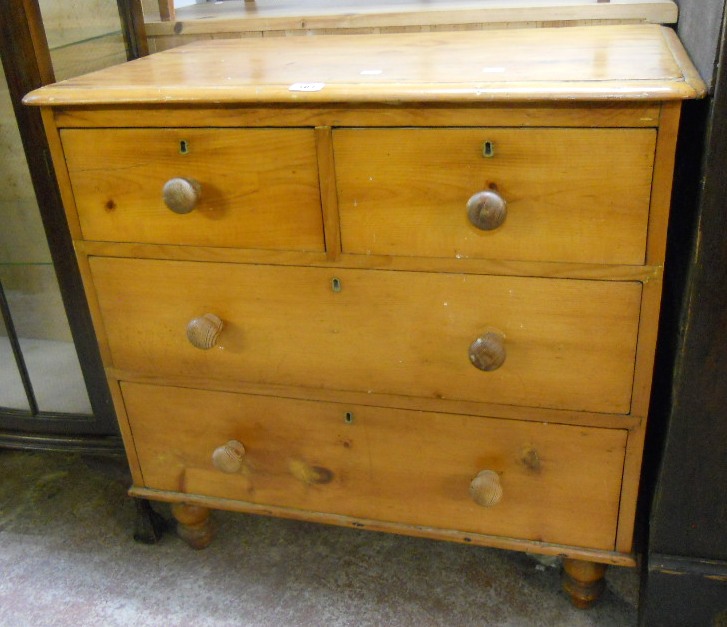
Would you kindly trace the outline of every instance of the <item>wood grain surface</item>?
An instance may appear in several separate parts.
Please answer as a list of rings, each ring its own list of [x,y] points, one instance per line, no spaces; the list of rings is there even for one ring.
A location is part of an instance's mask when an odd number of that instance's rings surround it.
[[[146,487],[387,521],[613,550],[626,431],[598,429],[301,401],[124,383],[122,387],[138,449]],[[499,473],[503,489],[502,502],[485,510],[469,498],[470,481],[484,468]],[[233,438],[246,448],[241,471],[231,475],[215,470],[211,459],[215,449]]]
[[[61,136],[83,236],[86,240],[99,240],[297,250],[323,250],[324,244],[314,132],[304,129],[240,129],[230,130],[171,128],[167,129],[119,129],[63,130]],[[188,214],[178,216],[163,203],[162,190],[167,181],[178,176],[196,180],[202,189],[198,207]]]
[[[480,32],[382,34],[365,36],[317,36],[314,46],[310,37],[221,40],[198,42],[55,85],[29,94],[24,102],[34,105],[156,103],[269,103],[460,102],[579,100],[667,100],[694,97],[703,93],[705,87],[696,75],[683,68],[686,62],[666,39],[664,27],[653,25],[630,25],[490,31],[486,37]]]
[[[89,259],[115,368],[158,374],[204,374],[218,378],[377,393],[619,413],[629,413],[642,285],[630,283],[361,270],[194,263],[165,261],[93,258]],[[492,327],[504,334],[507,360],[499,370],[484,373],[471,365],[468,355],[470,343]],[[214,350],[201,351],[188,344],[185,330],[190,320],[206,313],[218,315],[226,325]],[[332,289],[332,279],[339,279],[340,291]]]
[[[334,130],[334,144],[343,249],[347,253],[609,263],[644,263],[656,131],[651,130],[607,129],[517,129],[479,128],[475,129],[346,129]],[[467,220],[467,200],[477,192],[494,189],[507,202],[507,216],[502,226],[490,231],[479,230]],[[494,150],[492,157],[483,157],[483,143],[490,142]]]

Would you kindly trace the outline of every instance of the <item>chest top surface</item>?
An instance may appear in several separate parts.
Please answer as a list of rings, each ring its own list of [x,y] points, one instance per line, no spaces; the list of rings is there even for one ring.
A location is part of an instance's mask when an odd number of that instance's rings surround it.
[[[293,104],[430,102],[435,103],[562,100],[576,101],[669,100],[699,97],[705,88],[672,29],[654,25],[627,25],[455,32],[299,37],[200,41],[42,88],[26,95],[25,104],[50,106],[124,104],[167,104],[266,103]]]

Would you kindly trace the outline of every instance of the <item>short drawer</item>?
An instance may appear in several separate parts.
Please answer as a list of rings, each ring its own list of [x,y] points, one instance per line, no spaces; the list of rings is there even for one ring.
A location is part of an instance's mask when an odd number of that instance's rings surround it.
[[[205,263],[96,257],[89,261],[114,365],[118,369],[170,376],[197,376],[269,384],[603,412],[629,413],[641,296],[640,283],[408,272]],[[188,323],[202,329],[209,319],[211,313],[223,322],[222,331],[207,350],[192,346],[187,335]],[[505,350],[505,362],[498,368],[486,372],[471,364],[471,350]]]
[[[625,430],[591,428],[344,405],[137,384],[122,383],[123,396],[146,487],[301,510],[328,513],[366,519],[611,550],[614,546],[626,436]],[[241,460],[228,455],[224,473],[213,465],[213,452],[233,440],[245,448]],[[488,506],[476,504],[470,493],[471,482],[483,471],[489,471]]]
[[[61,136],[83,237],[92,240],[209,246],[320,251],[324,249],[321,208],[314,135],[310,129],[176,129],[75,129],[62,131]],[[164,201],[165,186],[172,199]]]
[[[656,131],[651,129],[542,129],[474,128],[466,129],[343,129],[333,132],[343,250],[347,253],[625,264],[644,263]]]

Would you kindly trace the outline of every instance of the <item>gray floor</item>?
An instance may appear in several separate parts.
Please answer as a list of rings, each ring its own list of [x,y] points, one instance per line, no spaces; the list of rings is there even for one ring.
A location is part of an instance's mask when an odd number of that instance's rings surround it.
[[[124,465],[70,455],[0,450],[0,625],[5,626],[215,626],[512,626],[635,626],[638,577],[634,570],[613,567],[608,574],[608,587],[600,604],[589,611],[576,610],[559,591],[559,570],[517,553],[224,512],[214,512],[219,534],[210,548],[194,552],[170,533],[152,547],[131,540],[136,507],[125,495]]]

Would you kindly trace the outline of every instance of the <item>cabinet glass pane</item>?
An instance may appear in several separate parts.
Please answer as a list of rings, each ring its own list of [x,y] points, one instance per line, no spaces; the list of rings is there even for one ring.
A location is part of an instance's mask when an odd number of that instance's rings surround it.
[[[83,414],[91,414],[91,409],[76,351],[70,333],[53,267],[51,264],[0,265],[0,276],[3,286],[39,410],[43,412]],[[17,393],[23,393],[22,384]]]
[[[29,410],[30,408],[13,352],[8,333],[2,316],[0,316],[0,407],[24,410]]]
[[[126,53],[118,8],[116,0],[74,0],[74,2],[59,2],[55,0],[40,0],[41,12],[56,80],[62,80],[126,61]]]
[[[0,73],[0,175],[3,181],[0,192],[0,278],[9,303],[11,316],[16,329],[40,412],[65,412],[91,414],[91,409],[63,307],[21,141],[4,73]],[[3,325],[0,342],[2,373],[0,377],[0,407],[28,410],[29,406]]]
[[[4,183],[0,190],[0,275],[39,410],[43,413],[91,414],[90,404],[59,291],[4,75],[0,72],[0,174]],[[126,61],[126,56],[117,2],[113,0],[77,0],[71,3],[60,3],[55,0],[40,0],[42,20],[51,52],[51,58],[56,79],[60,80]],[[33,404],[28,402],[3,324],[0,336],[0,407],[29,410]]]

